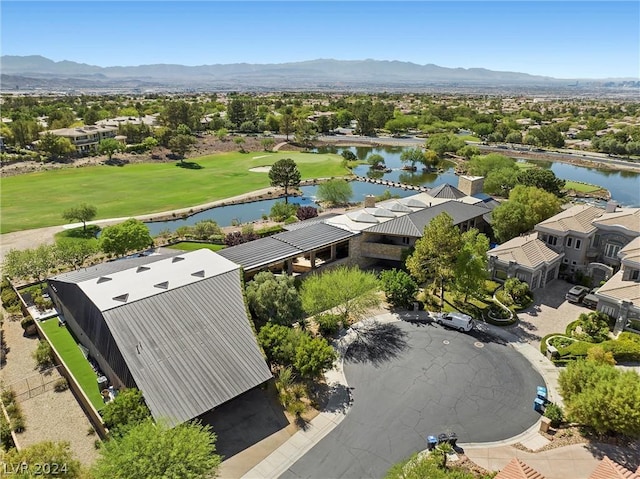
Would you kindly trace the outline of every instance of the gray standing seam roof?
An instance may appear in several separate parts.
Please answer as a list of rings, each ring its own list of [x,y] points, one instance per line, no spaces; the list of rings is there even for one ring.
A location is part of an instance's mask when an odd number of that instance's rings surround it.
[[[273,238],[291,245],[305,252],[311,251],[351,237],[357,234],[347,230],[323,223],[317,223],[306,228],[292,231],[288,231],[276,234]]]
[[[399,236],[421,237],[425,226],[429,224],[432,219],[443,212],[447,212],[453,219],[453,224],[456,225],[465,221],[478,217],[482,217],[487,212],[486,208],[468,204],[452,200],[390,220],[367,229],[366,232]]]
[[[258,346],[249,323],[242,296],[239,268],[225,273],[103,312],[104,317],[137,385],[142,391],[153,416],[167,421],[172,426],[191,419],[247,391],[272,377]]]
[[[274,236],[270,236],[220,250],[217,253],[231,261],[242,266],[246,270],[248,270],[299,255],[303,252],[295,247],[274,238]]]
[[[159,254],[150,255],[132,258],[125,258],[107,262],[65,273],[55,276],[51,279],[71,283],[77,283],[126,270],[138,266],[145,265],[185,253],[184,251],[175,251],[175,253]]]
[[[326,222],[324,221],[340,215],[337,213],[328,213],[321,216],[316,217],[302,221],[282,226],[284,230],[289,231],[296,230],[301,228],[305,228],[311,225]]]
[[[275,235],[245,243],[218,251],[217,253],[229,260],[241,265],[246,270],[250,270],[298,256],[305,253],[349,238],[358,234],[347,230],[323,223],[317,223],[295,230],[282,232]]]

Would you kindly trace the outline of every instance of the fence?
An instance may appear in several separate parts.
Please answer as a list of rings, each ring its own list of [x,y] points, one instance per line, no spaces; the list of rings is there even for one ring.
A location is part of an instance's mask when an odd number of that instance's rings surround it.
[[[52,390],[55,382],[63,377],[61,370],[61,366],[57,365],[33,375],[16,381],[7,385],[10,388],[15,392],[16,397],[19,401],[23,401],[39,395],[49,390]]]

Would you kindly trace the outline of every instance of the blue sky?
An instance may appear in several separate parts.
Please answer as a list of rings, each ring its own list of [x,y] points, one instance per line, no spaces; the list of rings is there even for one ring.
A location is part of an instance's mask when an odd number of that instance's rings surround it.
[[[640,77],[640,2],[552,1],[446,2],[424,1],[396,2],[339,1],[235,2],[109,1],[38,2],[1,0],[1,50],[3,55],[42,55],[55,61],[68,60],[103,66],[172,63],[191,65],[223,63],[278,63],[326,58],[349,60],[373,59],[406,61],[450,67],[478,67],[568,78]]]

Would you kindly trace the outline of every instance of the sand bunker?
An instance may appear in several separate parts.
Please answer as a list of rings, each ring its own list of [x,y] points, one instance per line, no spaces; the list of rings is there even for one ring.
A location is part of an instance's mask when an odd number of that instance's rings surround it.
[[[270,171],[271,167],[270,165],[265,165],[267,166],[260,166],[248,169],[250,170],[248,171],[254,172],[267,173]]]

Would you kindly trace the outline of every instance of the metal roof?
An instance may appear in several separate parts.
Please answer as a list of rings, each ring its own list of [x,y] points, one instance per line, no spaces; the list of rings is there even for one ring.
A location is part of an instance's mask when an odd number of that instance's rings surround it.
[[[457,188],[446,183],[430,189],[426,192],[431,196],[435,198],[452,199],[459,199],[467,196],[466,194]]]
[[[274,235],[220,250],[218,254],[242,266],[245,270],[249,270],[303,254],[301,250],[291,245],[277,239]],[[309,229],[305,228],[294,232],[303,231],[306,233]]]
[[[159,254],[154,254],[130,258],[124,258],[95,265],[54,276],[52,279],[59,281],[71,283],[78,283],[97,278],[101,276],[109,275],[135,267],[145,265],[184,253],[181,251],[176,251]]]
[[[303,252],[308,252],[349,238],[357,234],[325,223],[317,223],[307,228],[279,233],[271,237],[299,249]]]
[[[306,227],[284,232],[220,250],[218,254],[240,265],[246,270],[250,270],[298,256],[310,251],[344,240],[357,234],[347,230],[320,222],[317,222]]]
[[[238,265],[206,249],[202,249],[191,252],[164,258],[162,260],[149,263],[110,274],[103,274],[98,277],[77,283],[79,287],[101,311],[117,307],[176,288],[221,274],[238,268]]]
[[[103,312],[104,318],[137,385],[142,392],[154,418],[166,420],[171,426],[191,419],[241,394],[271,378],[271,374],[260,351],[249,323],[243,300],[239,268]]]
[[[487,212],[486,208],[457,201],[451,200],[393,219],[367,229],[367,233],[376,233],[400,236],[421,237],[425,227],[435,217],[443,212],[447,212],[453,219],[453,224],[456,225],[463,222],[477,217],[481,217]]]

